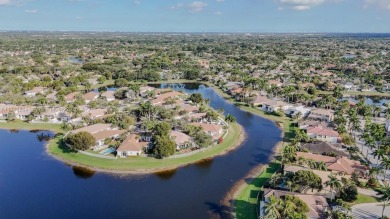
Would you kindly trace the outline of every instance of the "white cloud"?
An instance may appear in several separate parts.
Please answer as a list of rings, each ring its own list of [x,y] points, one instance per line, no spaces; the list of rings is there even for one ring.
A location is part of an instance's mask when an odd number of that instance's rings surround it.
[[[220,16],[223,15],[223,12],[219,11],[215,11],[217,12],[214,12],[214,15]]]
[[[13,1],[9,0],[0,0],[0,6],[9,5],[13,4]]]
[[[364,6],[367,7],[372,7],[370,6],[376,7],[382,9],[390,10],[390,0],[364,0]]]
[[[33,14],[38,12],[38,10],[36,9],[27,9],[26,8],[25,13],[29,13]]]
[[[180,3],[177,3],[177,4],[170,6],[169,9],[174,10],[180,9],[184,7],[184,4]]]
[[[329,2],[336,2],[340,0],[278,0],[279,3],[291,9],[300,11],[304,10],[308,10],[315,6],[321,5],[321,4]]]
[[[207,7],[208,4],[200,1],[195,1],[191,3],[186,7],[188,7],[191,13],[196,13],[200,12],[206,7]]]
[[[208,6],[208,4],[204,2],[198,1],[194,1],[194,2],[187,4],[186,5],[182,3],[178,3],[169,7],[170,10],[187,9],[189,12],[194,13],[198,13],[204,10],[204,8]]]
[[[310,6],[304,5],[300,5],[296,6],[293,6],[292,9],[295,10],[301,11],[305,10],[309,10],[310,8]]]

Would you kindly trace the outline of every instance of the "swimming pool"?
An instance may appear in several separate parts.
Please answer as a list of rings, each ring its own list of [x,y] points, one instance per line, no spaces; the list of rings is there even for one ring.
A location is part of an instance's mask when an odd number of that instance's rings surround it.
[[[112,147],[106,149],[101,152],[100,153],[100,154],[105,155],[111,154],[112,153],[116,151],[116,149]]]

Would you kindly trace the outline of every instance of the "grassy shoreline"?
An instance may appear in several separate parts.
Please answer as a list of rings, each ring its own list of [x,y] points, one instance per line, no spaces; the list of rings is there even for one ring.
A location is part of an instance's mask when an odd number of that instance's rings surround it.
[[[158,159],[146,157],[138,157],[113,160],[98,158],[86,155],[72,151],[62,143],[62,131],[59,124],[35,123],[15,122],[17,123],[0,123],[0,129],[6,129],[10,130],[14,129],[23,130],[48,130],[60,134],[46,144],[46,149],[49,154],[62,161],[72,165],[76,165],[86,167],[93,170],[101,172],[114,173],[143,174],[175,169],[184,166],[217,156],[222,155],[240,146],[245,137],[245,133],[240,125],[235,123],[230,125],[229,129],[229,133],[221,144],[215,145],[204,150],[189,156],[177,158]]]

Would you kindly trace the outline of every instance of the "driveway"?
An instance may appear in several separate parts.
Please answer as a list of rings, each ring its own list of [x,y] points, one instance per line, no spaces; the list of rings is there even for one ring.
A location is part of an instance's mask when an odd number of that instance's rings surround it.
[[[352,215],[354,219],[378,219],[381,217],[383,206],[380,204],[382,203],[370,203],[366,204],[359,204],[352,207]],[[390,217],[390,206],[386,206],[385,212],[384,215]]]

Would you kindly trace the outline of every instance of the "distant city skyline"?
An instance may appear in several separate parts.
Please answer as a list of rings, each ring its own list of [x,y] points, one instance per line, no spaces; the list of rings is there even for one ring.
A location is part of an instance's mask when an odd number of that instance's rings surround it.
[[[345,33],[349,32],[360,33],[368,32],[373,33],[390,33],[390,0],[202,0],[198,1],[186,0],[101,0],[0,0],[0,30],[28,30],[51,31],[111,31],[134,32],[252,32],[275,33],[317,33],[338,32]]]

